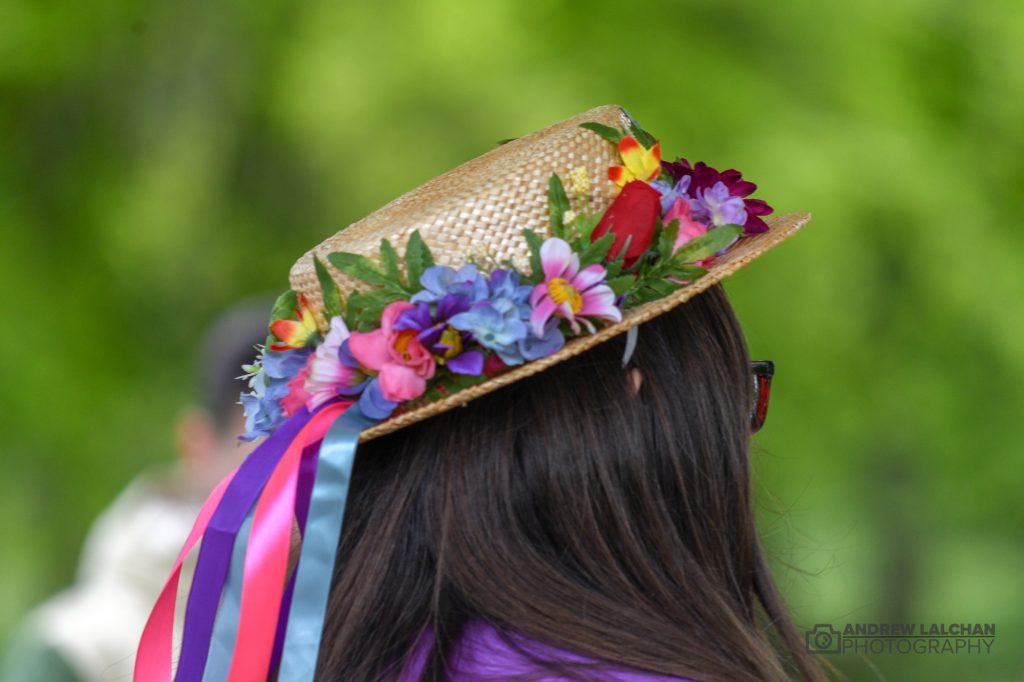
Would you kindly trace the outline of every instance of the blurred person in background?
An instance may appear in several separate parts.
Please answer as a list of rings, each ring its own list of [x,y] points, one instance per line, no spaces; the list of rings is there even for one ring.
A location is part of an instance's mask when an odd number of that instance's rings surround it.
[[[243,414],[237,402],[244,384],[239,378],[241,367],[252,359],[254,346],[266,341],[268,301],[258,300],[237,305],[217,319],[206,334],[197,363],[199,401],[180,410],[175,426],[175,450],[178,456],[171,466],[141,473],[94,522],[85,541],[75,583],[30,612],[11,641],[0,667],[0,682],[95,682],[130,678],[136,646],[146,620],[203,501],[219,480],[242,461],[252,447],[236,438],[245,430]]]

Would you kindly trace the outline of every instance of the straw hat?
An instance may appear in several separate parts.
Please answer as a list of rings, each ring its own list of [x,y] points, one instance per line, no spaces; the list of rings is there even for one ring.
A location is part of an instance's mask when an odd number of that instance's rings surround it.
[[[314,253],[326,266],[343,295],[366,286],[329,265],[328,254],[341,251],[359,254],[377,261],[380,241],[387,238],[401,255],[411,234],[417,229],[438,263],[459,268],[471,255],[490,254],[498,263],[506,259],[524,266],[530,253],[522,230],[526,227],[545,237],[549,228],[548,181],[553,172],[564,178],[582,165],[590,178],[590,204],[599,214],[609,207],[620,189],[608,177],[607,168],[620,163],[618,149],[593,131],[579,127],[588,121],[627,130],[634,121],[622,107],[606,104],[500,146],[408,192],[368,216],[333,235],[302,256],[290,270],[291,288],[306,298],[321,329],[327,325],[321,292],[313,261]],[[398,410],[391,418],[363,431],[359,441],[364,442],[448,410],[566,360],[679,305],[733,273],[796,232],[811,218],[808,213],[792,213],[768,218],[769,231],[744,237],[716,260],[701,279],[661,299],[624,310],[622,321],[599,329],[597,333],[569,338],[561,350],[438,400],[404,411]]]
[[[145,627],[136,660],[134,682],[170,682],[174,665],[173,628],[182,561],[201,540],[189,594],[174,679],[266,680],[279,653],[278,681],[309,682],[313,680],[357,444],[423,420],[550,367],[680,305],[795,233],[810,217],[803,213],[779,216],[749,231],[752,218],[770,211],[765,203],[743,198],[754,188],[737,173],[684,164],[662,172],[660,146],[617,106],[603,106],[504,145],[417,188],[323,242],[301,258],[291,270],[291,289],[274,308],[270,344],[250,371],[250,393],[242,395],[250,438],[267,437],[208,498]],[[473,296],[452,293],[449,283],[437,284],[455,270],[429,266],[425,245],[437,266],[460,268],[473,259],[498,264],[487,276],[469,267]],[[500,345],[491,331],[469,333],[487,315],[514,330],[501,337],[517,345]],[[294,522],[298,521],[303,539],[295,576],[286,581]],[[436,393],[460,369],[470,381]],[[560,182],[572,177],[573,205]],[[701,195],[682,200],[691,180]],[[690,264],[712,258],[706,272]],[[409,263],[398,262],[411,246]],[[630,195],[643,201],[627,207]],[[632,243],[624,235],[644,235]]]

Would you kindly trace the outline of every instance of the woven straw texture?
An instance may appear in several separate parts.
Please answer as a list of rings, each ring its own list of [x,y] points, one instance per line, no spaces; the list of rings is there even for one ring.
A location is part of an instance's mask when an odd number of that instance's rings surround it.
[[[416,188],[334,235],[303,256],[291,269],[291,288],[304,295],[313,307],[320,326],[327,327],[322,312],[322,298],[312,261],[313,252],[327,264],[327,254],[341,250],[377,259],[381,239],[387,238],[401,255],[412,232],[418,230],[439,264],[461,266],[470,255],[512,260],[521,269],[527,269],[529,250],[522,231],[526,227],[545,237],[548,231],[547,185],[552,172],[566,180],[570,171],[581,166],[587,169],[591,182],[590,202],[595,211],[604,212],[619,190],[607,177],[607,167],[620,163],[616,148],[597,135],[578,126],[588,120],[619,128],[629,123],[628,114],[619,106],[603,106],[513,141],[484,154]],[[327,265],[342,293],[366,286]]]
[[[590,131],[578,127],[581,122],[592,121],[623,128],[631,120],[623,108],[611,105],[594,109],[497,148],[418,187],[324,241],[301,258],[291,269],[291,287],[308,300],[322,329],[326,327],[321,294],[311,257],[314,253],[326,264],[329,253],[343,251],[360,254],[376,260],[381,240],[387,238],[402,255],[411,232],[418,230],[439,264],[459,267],[471,256],[500,262],[508,258],[526,271],[529,252],[522,230],[529,227],[543,237],[548,234],[547,184],[552,172],[566,180],[570,171],[583,166],[591,179],[590,204],[593,211],[603,212],[616,196],[617,188],[607,177],[607,167],[620,163],[615,147]],[[739,269],[797,231],[810,217],[807,213],[796,213],[770,218],[770,231],[743,239],[715,261],[707,274],[696,282],[657,301],[623,311],[623,321],[600,329],[595,334],[571,338],[561,350],[441,399],[397,414],[360,434],[361,443],[448,410],[566,360],[688,300]],[[344,294],[367,286],[328,266],[330,273]]]

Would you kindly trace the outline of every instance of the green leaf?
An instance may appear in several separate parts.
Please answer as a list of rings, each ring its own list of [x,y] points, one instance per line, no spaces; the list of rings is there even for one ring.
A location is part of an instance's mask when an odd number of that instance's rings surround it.
[[[557,173],[553,173],[549,179],[548,196],[549,216],[552,236],[553,235],[564,239],[564,224],[563,219],[564,213],[570,209],[570,204],[561,181]]]
[[[624,275],[605,280],[607,284],[617,296],[628,293],[635,285],[637,281],[633,275]]]
[[[679,225],[678,219],[673,219],[667,226],[659,225],[660,233],[658,243],[658,251],[660,259],[667,260],[671,258],[674,245],[678,235]]]
[[[625,253],[631,243],[632,237],[630,234],[627,238],[623,246],[619,251],[606,265],[606,269],[608,273],[608,277],[615,277],[623,270],[625,257]],[[641,258],[639,262],[643,262]],[[637,264],[634,264],[634,269]]]
[[[434,265],[434,259],[429,249],[423,240],[418,230],[412,232],[406,247],[405,255],[407,271],[407,279],[409,287],[414,289],[420,286],[420,278],[425,270]]]
[[[480,384],[489,378],[482,374],[478,375],[462,374],[451,372],[453,373],[444,373],[439,383],[445,386],[450,393],[454,393],[474,385]]]
[[[337,269],[355,278],[379,287],[404,292],[404,287],[389,277],[370,259],[362,255],[344,252],[329,253],[328,259]]]
[[[707,269],[693,265],[684,265],[682,266],[676,266],[669,268],[667,275],[692,282],[698,279],[707,273]]]
[[[516,140],[517,138],[506,138],[504,139],[498,140],[496,143],[497,146],[502,146]]]
[[[665,279],[652,279],[647,281],[633,293],[631,301],[633,305],[645,303],[659,299],[683,287],[682,284]]]
[[[575,222],[576,230],[582,240],[588,243],[594,230],[601,220],[602,215],[584,213],[582,212],[577,215]]]
[[[467,375],[447,372],[439,373],[435,377],[434,381],[429,384],[427,390],[423,396],[426,402],[432,402],[452,395],[471,386],[479,384],[489,379],[486,375]]]
[[[647,283],[647,288],[656,291],[661,296],[665,296],[682,287],[680,283],[665,279],[652,281]]]
[[[401,280],[401,276],[398,264],[398,255],[388,239],[382,239],[380,246],[380,259],[384,272],[385,276],[400,285],[404,284]]]
[[[628,235],[622,246],[613,258],[613,262],[617,262],[621,268],[624,265],[625,255],[629,248],[632,240],[633,235]],[[633,267],[644,261],[641,257]],[[609,230],[605,236],[611,234],[611,226],[609,226]]]
[[[615,241],[615,235],[610,232],[608,232],[585,248],[579,255],[580,264],[581,268],[591,264],[600,263],[604,260]]]
[[[543,271],[540,255],[540,250],[542,243],[542,238],[529,228],[524,228],[523,233],[530,250],[530,255],[531,279],[539,282]]]
[[[339,290],[335,282],[326,267],[314,253],[313,257],[315,270],[321,289],[324,306],[324,311],[328,320],[336,316],[341,316],[344,304]]]
[[[277,298],[271,312],[270,323],[283,319],[289,319],[293,317],[298,306],[298,302],[297,293],[292,290],[288,290]]]
[[[606,279],[613,279],[619,276],[621,271],[621,261],[615,260],[605,263],[606,275]],[[635,277],[635,275],[630,275],[630,277]]]
[[[622,132],[617,129],[595,122],[584,122],[579,127],[590,130],[616,146],[623,137]]]
[[[743,231],[743,227],[739,225],[724,225],[710,230],[686,243],[673,255],[671,260],[675,264],[691,263],[710,257],[734,241]]]
[[[636,122],[630,122],[630,131],[632,134],[645,148],[650,149],[657,141],[652,135],[637,125]]]
[[[347,319],[356,331],[370,331],[379,327],[381,316],[384,308],[389,304],[397,300],[402,300],[408,295],[404,292],[384,289],[376,289],[368,292],[354,292],[348,298]]]

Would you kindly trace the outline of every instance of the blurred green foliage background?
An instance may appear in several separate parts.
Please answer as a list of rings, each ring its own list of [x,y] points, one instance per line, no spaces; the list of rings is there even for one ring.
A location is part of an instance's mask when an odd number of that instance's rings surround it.
[[[41,3],[11,0],[0,5],[0,273],[6,303],[1,325],[0,638],[40,599],[71,579],[82,537],[91,520],[139,469],[172,459],[172,416],[196,391],[189,375],[198,336],[215,315],[243,296],[286,289],[288,267],[305,249],[397,195],[495,145],[601,103],[623,103],[670,153],[742,170],[779,211],[810,210],[815,220],[802,234],[727,283],[755,357],[775,359],[778,369],[771,414],[756,449],[762,527],[798,622],[995,622],[999,631],[991,656],[858,656],[833,660],[853,679],[1011,679],[1024,670],[1024,468],[1020,430],[1024,400],[1024,230],[1024,6],[1017,0],[859,0],[840,4],[805,0],[634,3],[394,0],[380,3],[236,1]]]

